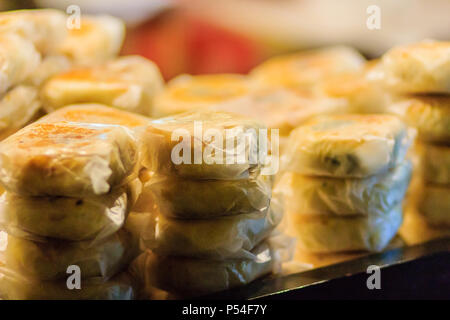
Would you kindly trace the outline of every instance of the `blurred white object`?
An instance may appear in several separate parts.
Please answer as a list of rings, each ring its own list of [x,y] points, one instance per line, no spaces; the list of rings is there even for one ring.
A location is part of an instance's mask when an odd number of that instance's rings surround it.
[[[35,0],[36,4],[41,7],[48,7],[60,9],[66,11],[66,8],[72,5],[78,5],[81,9],[81,13],[98,14],[110,14],[121,18],[125,20],[127,24],[136,24],[155,15],[172,4],[172,0],[130,0],[126,1],[120,0],[94,0],[96,1],[88,0]]]
[[[242,0],[215,1],[205,0],[179,0],[186,8],[224,26],[260,37],[271,42],[296,47],[302,46],[307,47],[335,44],[345,44],[352,45],[372,55],[379,55],[394,45],[417,41],[425,38],[450,39],[450,20],[448,16],[450,9],[450,1],[446,0],[331,0]],[[366,23],[370,15],[366,10],[371,5],[379,6],[381,15],[381,29],[369,30]]]

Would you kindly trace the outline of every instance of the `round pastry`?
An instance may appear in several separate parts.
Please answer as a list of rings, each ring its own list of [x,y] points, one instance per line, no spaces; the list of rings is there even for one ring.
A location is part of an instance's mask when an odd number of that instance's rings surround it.
[[[159,117],[180,113],[199,110],[224,101],[241,96],[249,92],[250,85],[247,79],[243,75],[227,74],[216,74],[214,75],[200,75],[196,76],[184,75],[179,76],[171,80],[167,85],[164,91],[156,97],[155,103],[154,116]]]
[[[336,177],[343,178],[361,178],[385,172],[403,161],[410,142],[406,125],[397,116],[380,114],[364,115],[349,114],[344,115],[318,116],[291,132],[287,150],[282,160],[282,165],[285,170],[307,175]]]
[[[386,85],[391,89],[397,92],[406,93],[442,93],[446,94],[450,93],[450,41],[432,41],[428,40],[417,43],[395,47],[382,56],[382,66]]]
[[[308,216],[303,214],[293,213],[287,213],[292,225],[290,229],[292,234],[296,236],[300,248],[306,252],[313,253],[328,253],[362,251],[373,251],[377,252],[383,250],[388,244],[397,232],[402,222],[402,206],[398,205],[388,213],[383,215],[351,216],[343,216],[321,215]]]
[[[256,245],[269,236],[270,234],[280,222],[282,217],[282,210],[272,208],[262,212],[235,215],[211,219],[184,220],[168,218],[160,214],[155,216],[153,221],[149,225],[142,234],[142,239],[146,248],[150,249],[156,254],[160,255],[208,258],[220,260],[231,258],[255,258],[251,251]]]
[[[264,242],[251,251],[256,259],[235,259],[218,261],[185,257],[163,256],[154,254],[150,251],[147,251],[136,259],[132,264],[130,268],[132,273],[136,274],[145,287],[155,287],[164,290],[181,297],[197,296],[225,290],[247,284],[260,277],[279,270],[281,261],[280,256],[280,249],[273,247],[268,242]]]
[[[224,180],[245,179],[249,177],[252,172],[256,171],[265,164],[267,153],[264,153],[264,146],[268,143],[267,139],[261,139],[260,129],[266,129],[263,125],[255,121],[232,113],[208,111],[203,111],[179,114],[169,117],[153,120],[142,134],[142,141],[144,150],[143,165],[148,169],[158,175],[176,176],[191,179],[217,179]]]
[[[12,236],[8,234],[5,243],[0,249],[0,260],[4,265],[25,277],[29,279],[42,280],[42,281],[67,279],[68,275],[67,271],[70,266],[75,266],[79,267],[82,279],[97,277],[108,279],[126,267],[129,262],[138,255],[138,241],[134,239],[132,234],[125,229],[121,229],[116,233],[107,238],[97,241],[81,241],[75,242],[59,240],[32,241]]]
[[[91,67],[79,68],[53,76],[43,85],[41,92],[44,108],[49,112],[53,111],[67,105],[77,103],[101,103],[124,110],[149,116],[152,112],[154,96],[163,88],[163,80],[158,68],[154,63],[140,56],[125,56]]]
[[[280,87],[292,89],[304,93],[313,90],[319,83],[331,76],[361,70],[366,60],[356,51],[349,47],[337,46],[317,50],[313,50],[282,56],[272,58],[263,63],[250,72],[251,79],[255,81],[258,86],[264,87]]]
[[[33,239],[41,237],[47,237],[75,241],[104,238],[113,234],[122,227],[132,204],[132,195],[124,188],[119,188],[107,194],[95,197],[85,198],[55,197],[28,197],[9,192],[6,192],[0,196],[0,225],[10,233],[19,236]]]
[[[0,180],[6,189],[19,194],[29,196],[56,196],[81,197],[105,194],[114,188],[125,184],[127,178],[131,177],[135,170],[139,156],[136,138],[128,128],[115,125],[106,125],[94,123],[78,123],[65,121],[53,122],[44,122],[40,120],[20,130],[0,143]]]
[[[154,194],[154,198],[161,213],[167,217],[187,219],[205,219],[260,211],[264,211],[269,207],[271,195],[271,180],[269,176],[258,175],[249,179],[237,180],[190,180],[167,177],[155,177],[144,187],[150,189]]]
[[[287,211],[310,215],[323,215],[330,214],[347,216],[348,215],[384,215],[389,213],[391,209],[403,201],[411,179],[412,165],[410,161],[406,160],[404,162],[385,173],[361,179],[338,179],[330,177],[316,177],[306,176],[290,172],[285,174],[277,187],[283,189],[285,196],[285,206]]]

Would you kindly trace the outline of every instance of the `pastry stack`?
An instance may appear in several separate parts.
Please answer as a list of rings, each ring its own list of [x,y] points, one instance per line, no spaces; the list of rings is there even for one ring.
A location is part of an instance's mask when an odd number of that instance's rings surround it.
[[[424,41],[419,43],[393,48],[383,56],[382,63],[385,85],[398,96],[396,103],[391,106],[390,111],[402,116],[406,123],[417,130],[416,144],[414,149],[417,160],[416,176],[413,180],[410,199],[406,209],[405,222],[400,233],[407,242],[413,244],[444,236],[450,236],[450,42]]]
[[[289,232],[297,237],[298,250],[309,254],[328,254],[363,251],[379,251],[385,248],[398,231],[402,221],[402,202],[410,180],[411,170],[411,163],[404,157],[410,144],[406,127],[400,119],[392,115],[342,115],[328,116],[324,115],[315,118],[293,130],[288,141],[289,149],[282,159],[283,175],[276,188],[284,193],[286,213],[289,221]]]
[[[184,74],[174,78],[168,82],[164,90],[156,96],[153,117],[162,117],[187,112],[204,110],[212,105],[243,96],[251,91],[251,85],[246,76],[237,74],[188,75]]]
[[[40,88],[47,79],[54,75],[82,65],[88,65],[103,62],[114,57],[119,53],[124,37],[124,23],[119,19],[107,16],[94,16],[84,15],[80,25],[70,29],[67,24],[68,18],[64,12],[50,9],[24,10],[0,13],[0,105],[2,112],[0,116],[0,140],[5,138],[19,129],[35,120],[44,114],[39,92]]]
[[[156,287],[178,297],[195,296],[222,290],[245,284],[259,277],[277,271],[284,252],[281,248],[287,240],[281,235],[274,236],[274,230],[281,220],[283,207],[271,197],[272,177],[265,174],[264,139],[260,139],[259,130],[266,129],[257,122],[229,113],[205,111],[181,114],[152,121],[142,136],[144,151],[143,164],[151,174],[143,188],[143,192],[134,210],[144,212],[149,211],[151,218],[142,232],[142,244],[148,250],[133,263],[132,271],[146,287]]]
[[[0,143],[0,180],[6,191],[0,198],[0,227],[2,239],[0,249],[0,292],[8,299],[128,299],[133,297],[132,285],[124,275],[119,275],[138,254],[138,240],[133,232],[126,225],[127,216],[139,193],[141,183],[136,179],[140,154],[139,145],[132,129],[146,126],[149,119],[100,105],[80,105],[63,108],[18,131]]]

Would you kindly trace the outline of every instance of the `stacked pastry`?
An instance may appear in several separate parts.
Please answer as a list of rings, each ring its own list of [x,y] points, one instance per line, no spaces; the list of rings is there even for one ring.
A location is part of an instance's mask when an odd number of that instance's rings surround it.
[[[417,137],[415,149],[418,161],[417,175],[411,189],[411,199],[408,203],[404,226],[401,231],[402,236],[410,243],[422,242],[434,238],[450,235],[450,42],[425,41],[407,46],[394,48],[385,54],[382,59],[382,64],[385,83],[389,89],[398,94],[398,102],[391,106],[391,111],[404,117],[406,123],[417,129]]]
[[[131,129],[146,125],[149,119],[100,105],[81,105],[63,108],[20,130],[0,143],[0,181],[7,191],[0,197],[0,227],[2,235],[2,244],[0,248],[0,291],[9,299],[104,299],[108,298],[127,299],[132,297],[131,284],[122,276],[116,277],[138,253],[138,240],[126,226],[126,219],[140,189],[140,184],[136,179],[140,153],[136,137]]]
[[[410,180],[411,164],[405,157],[409,142],[406,126],[394,115],[337,115],[335,116],[319,116],[307,122],[293,131],[288,142],[289,149],[282,159],[282,164],[285,171],[278,187],[285,193],[285,205],[290,224],[290,232],[297,237],[299,249],[304,252],[314,254],[363,251],[378,251],[383,249],[396,234],[402,221],[402,202]]]
[[[117,55],[120,49],[124,36],[124,25],[122,21],[116,18],[104,16],[83,16],[80,26],[69,29],[67,25],[68,18],[64,12],[50,9],[41,10],[25,10],[0,13],[0,77],[1,81],[0,90],[0,106],[2,111],[0,115],[0,139],[4,138],[36,119],[42,115],[41,104],[38,89],[49,77],[75,66],[102,62]]]
[[[133,271],[146,285],[165,290],[177,296],[199,295],[242,285],[278,269],[283,251],[277,247],[284,241],[282,236],[270,237],[283,216],[281,204],[271,199],[271,177],[264,174],[264,141],[258,131],[265,128],[256,122],[230,113],[205,111],[181,114],[152,121],[142,137],[145,153],[143,164],[153,174],[144,186],[143,194],[138,201],[140,211],[150,210],[152,218],[142,233],[142,243],[148,250],[135,261]]]

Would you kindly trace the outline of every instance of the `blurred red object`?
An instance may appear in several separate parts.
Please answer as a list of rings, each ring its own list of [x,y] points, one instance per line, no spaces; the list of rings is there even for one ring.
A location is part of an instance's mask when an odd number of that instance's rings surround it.
[[[123,51],[124,54],[140,54],[154,61],[160,68],[166,80],[182,73],[196,74],[217,73],[246,73],[264,59],[263,47],[255,41],[244,36],[211,24],[193,16],[174,11],[163,14],[157,18],[129,30]]]

